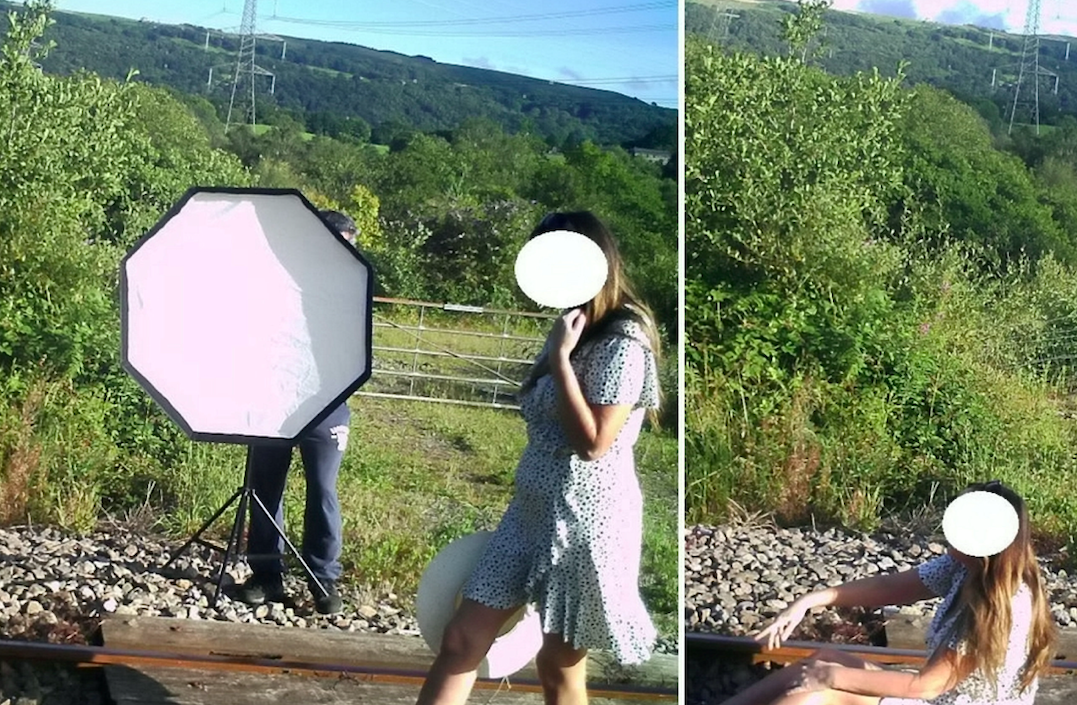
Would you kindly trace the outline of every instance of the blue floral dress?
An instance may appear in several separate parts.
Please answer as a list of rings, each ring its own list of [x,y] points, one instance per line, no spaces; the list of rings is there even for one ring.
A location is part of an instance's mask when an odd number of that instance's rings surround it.
[[[634,465],[633,447],[639,435],[646,409],[659,406],[656,361],[641,326],[633,320],[615,321],[602,336],[586,343],[574,356],[572,365],[590,405],[632,405],[633,411],[609,451],[593,461],[584,460],[574,453],[558,417],[556,384],[549,374],[541,378],[521,399],[521,412],[527,424],[528,442],[515,474],[515,495],[463,592],[465,597],[494,608],[505,609],[531,603],[537,606],[545,632],[559,634],[576,648],[609,650],[622,664],[636,664],[650,658],[656,633],[640,596],[638,586],[642,537],[642,497]]]

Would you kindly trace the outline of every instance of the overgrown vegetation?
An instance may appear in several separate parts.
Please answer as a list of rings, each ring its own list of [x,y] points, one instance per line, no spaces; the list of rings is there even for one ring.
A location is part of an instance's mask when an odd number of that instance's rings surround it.
[[[1039,530],[1072,541],[1077,535],[1077,503],[1070,488],[1076,469],[1077,428],[1070,412],[1077,308],[1072,188],[1077,161],[1068,146],[1075,132],[1034,142],[1043,155],[1036,169],[995,147],[989,126],[974,110],[938,89],[869,73],[838,77],[813,66],[795,46],[804,33],[786,32],[787,46],[770,57],[725,49],[690,35],[686,63],[687,354],[686,419],[687,514],[689,521],[721,519],[732,500],[747,510],[772,511],[783,522],[832,521],[862,528],[876,527],[883,516],[944,501],[971,480],[1003,479],[1028,498]],[[800,20],[807,21],[824,3],[802,3]]]
[[[256,136],[245,130],[225,131],[211,105],[157,88],[85,74],[53,77],[36,68],[50,46],[36,46],[48,23],[49,3],[34,0],[12,18],[0,60],[0,251],[0,521],[45,523],[87,531],[105,516],[137,518],[178,537],[191,531],[227,498],[240,478],[242,448],[191,443],[122,368],[119,361],[118,263],[129,247],[192,185],[258,185],[298,187],[320,206],[340,207],[353,215],[361,227],[360,245],[376,263],[379,293],[483,305],[525,306],[513,285],[512,257],[545,210],[589,207],[611,222],[644,290],[661,313],[667,333],[675,330],[676,242],[675,183],[657,168],[585,142],[557,157],[543,143],[480,120],[439,136],[414,131],[388,151],[325,137],[308,138],[286,124]],[[511,491],[511,475],[526,435],[519,418],[500,412],[355,399],[354,433],[340,478],[347,532],[348,579],[409,594],[425,562],[450,539],[497,519]],[[641,477],[648,493],[645,585],[652,610],[676,613],[676,441],[669,431],[645,433],[640,452]],[[295,472],[287,500],[291,530],[296,533],[302,472]],[[667,379],[677,359],[667,356]]]

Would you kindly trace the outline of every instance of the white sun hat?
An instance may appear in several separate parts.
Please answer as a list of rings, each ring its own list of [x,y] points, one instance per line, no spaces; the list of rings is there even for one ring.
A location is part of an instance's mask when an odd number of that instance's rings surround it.
[[[443,633],[461,600],[461,590],[473,571],[492,535],[488,530],[467,535],[453,541],[439,552],[424,571],[418,589],[416,606],[419,629],[428,646],[437,654],[440,650]],[[479,668],[479,678],[504,678],[524,668],[538,654],[543,638],[540,618],[533,606],[527,605],[519,610],[505,623]]]

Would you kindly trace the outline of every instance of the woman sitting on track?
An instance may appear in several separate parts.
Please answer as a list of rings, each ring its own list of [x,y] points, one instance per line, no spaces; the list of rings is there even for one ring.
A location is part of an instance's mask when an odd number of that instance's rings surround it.
[[[521,391],[521,412],[527,424],[528,442],[516,471],[514,497],[463,592],[464,599],[444,632],[442,645],[418,700],[423,705],[465,702],[473,685],[477,669],[504,623],[525,603],[537,603],[545,640],[535,660],[547,703],[579,705],[586,703],[586,653],[589,648],[607,649],[622,663],[638,663],[650,657],[656,633],[639,594],[638,584],[642,539],[642,500],[632,453],[647,410],[658,408],[657,356],[659,343],[651,314],[630,290],[612,235],[602,222],[589,212],[551,214],[540,223],[530,237],[561,230],[575,231],[598,243],[606,257],[608,273],[605,285],[591,301],[564,314],[555,324]]]
[[[943,597],[927,632],[928,661],[919,672],[888,670],[848,654],[826,649],[806,660],[780,670],[723,703],[733,705],[1032,705],[1038,688],[1038,677],[1052,658],[1055,632],[1032,543],[1026,506],[1020,496],[997,481],[969,486],[962,494],[974,491],[992,492],[1006,499],[1017,512],[1019,527],[1015,540],[1002,552],[988,558],[974,558],[952,549],[912,570],[869,578],[814,592],[797,600],[755,638],[766,639],[771,649],[787,639],[810,608],[822,606],[872,607],[903,605],[938,596]]]

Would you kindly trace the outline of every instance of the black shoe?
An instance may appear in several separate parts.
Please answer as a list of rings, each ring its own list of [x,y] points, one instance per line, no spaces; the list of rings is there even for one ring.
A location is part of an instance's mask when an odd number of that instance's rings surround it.
[[[256,606],[269,602],[285,602],[286,596],[281,578],[268,578],[252,577],[244,583],[238,586],[236,592],[237,599],[247,604]]]
[[[323,595],[316,585],[312,583],[309,586],[314,599],[315,608],[319,613],[328,615],[343,612],[343,602],[337,590],[335,582],[329,581],[321,581],[321,585],[325,588],[327,594]]]

